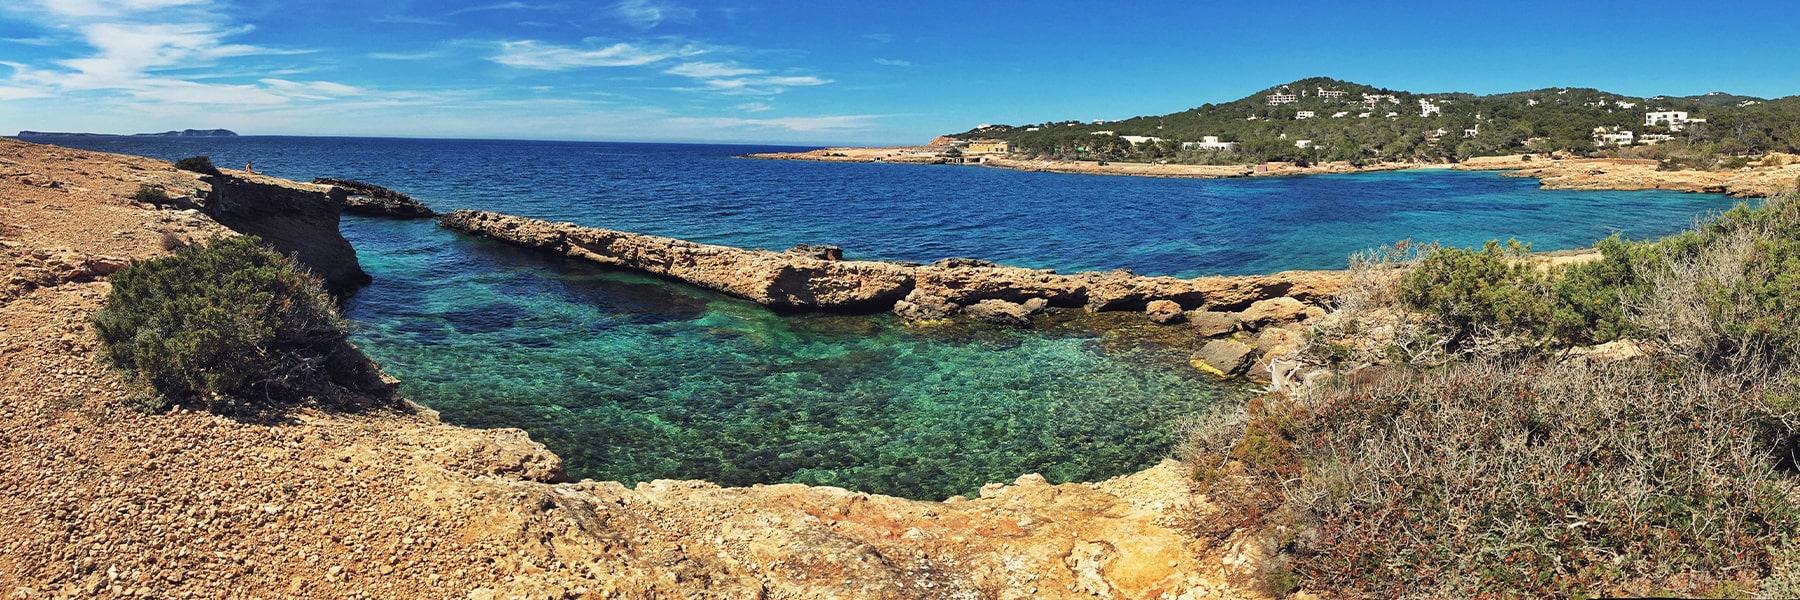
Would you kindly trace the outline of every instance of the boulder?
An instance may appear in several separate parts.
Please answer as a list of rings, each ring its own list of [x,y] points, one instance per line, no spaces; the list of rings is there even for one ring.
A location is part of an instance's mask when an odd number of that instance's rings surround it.
[[[1187,320],[1193,327],[1199,335],[1206,337],[1216,337],[1236,331],[1239,325],[1239,320],[1236,313],[1219,311],[1195,310],[1187,313]]]
[[[1185,321],[1186,316],[1179,304],[1169,300],[1151,300],[1146,307],[1146,314],[1150,321],[1159,324],[1166,325],[1177,324]]]
[[[909,322],[930,321],[948,318],[961,312],[962,307],[937,296],[919,294],[916,290],[904,299],[895,303],[893,312],[902,319]]]
[[[1237,316],[1241,322],[1253,329],[1282,324],[1297,322],[1305,317],[1308,306],[1300,301],[1290,297],[1278,297],[1254,302]]]
[[[1254,350],[1251,346],[1234,340],[1211,340],[1190,357],[1190,364],[1196,368],[1220,378],[1229,378],[1239,374],[1250,364],[1250,357]]]
[[[1015,326],[1029,326],[1031,314],[1023,305],[1003,300],[991,299],[978,302],[963,309],[964,313],[973,318],[991,323]]]
[[[346,213],[404,219],[435,217],[434,211],[403,193],[379,186],[358,181],[329,178],[315,178],[311,183],[331,186],[327,193],[330,198],[341,205]]]

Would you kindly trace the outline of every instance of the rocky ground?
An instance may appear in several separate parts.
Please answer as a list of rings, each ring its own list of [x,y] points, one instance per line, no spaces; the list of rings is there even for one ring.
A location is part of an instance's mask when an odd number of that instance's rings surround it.
[[[105,276],[132,260],[163,256],[180,243],[230,232],[201,211],[160,208],[128,199],[144,183],[178,194],[200,190],[200,180],[163,162],[0,140],[0,491],[0,595],[10,598],[95,597],[185,598],[1158,598],[1253,597],[1261,545],[1210,521],[1223,513],[1193,491],[1184,468],[1173,462],[1109,482],[1052,486],[1029,474],[1008,486],[991,485],[977,498],[928,503],[797,484],[724,489],[701,482],[660,481],[629,488],[610,482],[561,483],[560,462],[517,430],[476,431],[440,424],[433,412],[410,406],[349,414],[305,407],[266,419],[242,420],[195,412],[148,415],[128,408],[136,390],[100,361],[87,321],[109,291]]]
[[[1670,190],[1701,193],[1722,193],[1740,197],[1768,197],[1793,186],[1800,175],[1800,161],[1793,160],[1793,155],[1774,154],[1760,163],[1729,171],[1661,171],[1654,160],[1600,159],[1575,159],[1553,160],[1544,156],[1521,155],[1473,159],[1455,168],[1466,170],[1508,170],[1508,176],[1536,178],[1547,189],[1614,190]]]

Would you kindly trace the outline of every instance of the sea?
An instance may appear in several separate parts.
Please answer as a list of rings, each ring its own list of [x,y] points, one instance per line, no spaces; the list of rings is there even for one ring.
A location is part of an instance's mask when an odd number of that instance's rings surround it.
[[[803,483],[923,499],[973,494],[983,485],[1038,472],[1053,482],[1094,481],[1133,472],[1169,457],[1181,422],[1239,393],[1187,366],[1187,349],[1080,327],[1024,330],[976,325],[909,328],[890,316],[778,315],[753,304],[678,283],[537,253],[450,232],[432,223],[345,215],[341,228],[375,282],[345,302],[354,341],[402,381],[402,392],[459,426],[522,428],[563,458],[573,477],[634,483],[658,479],[702,479],[724,485]],[[467,208],[735,246],[782,250],[801,243],[841,245],[847,258],[927,262],[953,256],[1066,272],[1123,269],[1144,275],[1191,276],[1343,268],[1350,253],[1407,240],[1473,247],[1491,239],[1518,239],[1541,251],[1585,247],[1613,233],[1637,240],[1672,234],[1736,203],[1723,195],[1540,190],[1535,181],[1484,172],[1427,170],[1255,179],[1195,180],[1020,172],[976,167],[744,160],[744,153],[805,150],[785,146],[250,136],[231,138],[113,137],[34,139],[71,147],[174,160],[200,154],[233,169],[253,161],[257,171],[289,179],[348,178],[401,190],[441,212]]]

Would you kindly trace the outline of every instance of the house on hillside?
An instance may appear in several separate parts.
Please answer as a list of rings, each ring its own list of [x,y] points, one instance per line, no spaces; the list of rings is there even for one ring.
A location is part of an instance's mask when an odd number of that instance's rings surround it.
[[[1298,102],[1298,95],[1294,94],[1275,93],[1267,96],[1268,104],[1272,106]]]
[[[1671,131],[1681,131],[1686,124],[1693,121],[1685,111],[1661,111],[1647,113],[1645,126],[1653,126],[1665,123]]]
[[[1340,111],[1332,114],[1330,118],[1342,118],[1348,115],[1350,113],[1347,111]]]
[[[1308,110],[1301,110],[1303,111],[1298,111],[1295,117],[1296,120],[1302,120],[1310,118],[1316,116],[1316,112]]]
[[[1336,90],[1329,90],[1319,87],[1317,90],[1317,97],[1322,98],[1327,98],[1331,99],[1342,98],[1346,96],[1347,92]]]
[[[1183,150],[1224,150],[1229,151],[1237,149],[1237,142],[1221,142],[1218,136],[1203,136],[1202,141],[1198,142],[1185,142],[1181,145]]]
[[[1140,144],[1148,142],[1159,142],[1163,141],[1162,138],[1147,136],[1138,136],[1127,135],[1118,137],[1132,144]]]
[[[1294,144],[1295,147],[1303,149],[1308,148],[1313,145],[1313,140],[1307,139],[1303,139],[1301,140],[1296,140]]]
[[[1418,99],[1421,111],[1421,117],[1428,117],[1441,114],[1441,107],[1432,102],[1430,99]]]
[[[1596,127],[1593,134],[1596,144],[1601,145],[1611,145],[1624,146],[1633,144],[1635,140],[1635,134],[1631,131],[1620,131],[1615,128],[1612,131],[1605,127]]]
[[[1010,146],[1009,142],[1002,140],[977,140],[969,142],[963,151],[963,155],[977,155],[1006,154],[1010,152]]]

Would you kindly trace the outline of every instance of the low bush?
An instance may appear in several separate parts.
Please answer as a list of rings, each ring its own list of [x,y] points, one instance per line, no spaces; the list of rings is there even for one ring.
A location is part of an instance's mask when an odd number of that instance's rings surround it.
[[[253,236],[215,239],[180,249],[174,256],[134,264],[110,276],[112,291],[93,320],[107,359],[153,389],[167,402],[194,401],[211,406],[240,401],[271,403],[297,399],[326,389],[327,376],[320,367],[346,338],[342,322],[318,280],[288,258],[264,246]]]
[[[210,175],[221,175],[221,173],[213,164],[209,156],[202,155],[180,159],[175,164],[175,168]]]
[[[147,184],[140,184],[137,190],[131,195],[131,199],[137,202],[158,205],[169,204],[170,198],[164,189],[158,186]]]
[[[1324,390],[1303,401],[1283,403],[1285,414],[1249,419],[1278,426],[1243,430],[1230,453],[1276,465],[1240,471],[1278,489],[1279,504],[1264,522],[1281,551],[1271,582],[1294,578],[1306,588],[1354,597],[1399,597],[1425,591],[1448,596],[1556,597],[1614,594],[1719,594],[1721,590],[1750,589],[1785,567],[1782,550],[1800,539],[1800,507],[1788,502],[1797,486],[1779,466],[1793,460],[1794,414],[1763,398],[1789,397],[1788,387],[1657,365],[1515,364],[1470,360],[1440,370],[1396,375],[1367,385]],[[1220,457],[1200,455],[1189,459],[1213,465]],[[1302,474],[1287,472],[1295,464],[1307,465]]]

